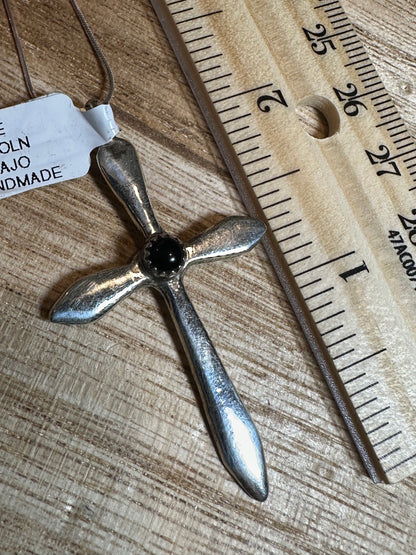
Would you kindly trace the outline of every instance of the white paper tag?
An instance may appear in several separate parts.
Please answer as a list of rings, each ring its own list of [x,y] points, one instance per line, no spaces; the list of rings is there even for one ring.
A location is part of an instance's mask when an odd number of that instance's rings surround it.
[[[111,108],[107,103],[83,112],[75,107],[69,97],[61,93],[54,93],[21,104],[0,110],[0,199],[28,190],[80,177],[88,172],[90,165],[90,154],[93,149],[110,141],[119,132]]]

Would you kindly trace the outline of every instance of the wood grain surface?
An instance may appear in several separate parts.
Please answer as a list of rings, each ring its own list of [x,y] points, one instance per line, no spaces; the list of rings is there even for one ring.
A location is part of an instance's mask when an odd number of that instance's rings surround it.
[[[278,553],[415,553],[416,483],[414,476],[394,485],[374,485],[367,476],[262,248],[231,261],[195,267],[186,277],[186,288],[261,434],[269,470],[270,496],[263,505],[249,499],[222,468],[204,425],[189,376],[187,364],[166,309],[152,291],[138,291],[96,323],[74,328],[49,323],[47,313],[58,296],[79,276],[127,262],[141,240],[129,218],[110,193],[94,166],[85,178],[29,192],[1,201],[0,300],[1,553],[273,554]],[[80,4],[113,69],[117,84],[112,105],[123,136],[134,143],[141,157],[153,205],[163,227],[186,240],[227,215],[244,213],[244,209],[148,1],[89,1]],[[67,0],[12,0],[36,93],[66,92],[79,107],[104,89],[99,67]],[[416,135],[416,4],[414,0],[344,0],[344,5],[412,134]],[[27,97],[6,18],[1,10],[1,108],[24,101]]]

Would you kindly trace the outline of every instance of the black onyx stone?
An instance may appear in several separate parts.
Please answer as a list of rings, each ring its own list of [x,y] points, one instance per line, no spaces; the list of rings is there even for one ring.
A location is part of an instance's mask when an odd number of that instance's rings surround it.
[[[185,252],[181,243],[176,239],[166,234],[152,237],[145,249],[144,258],[145,262],[152,274],[158,277],[167,277],[175,274],[182,266],[185,260]]]

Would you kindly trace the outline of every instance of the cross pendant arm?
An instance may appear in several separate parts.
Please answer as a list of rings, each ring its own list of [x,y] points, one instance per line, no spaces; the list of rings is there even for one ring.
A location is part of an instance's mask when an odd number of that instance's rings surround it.
[[[260,438],[253,422],[225,370],[179,278],[163,284],[159,289],[166,301],[176,326],[191,367],[193,377],[198,389],[211,435],[223,464],[241,487],[251,496],[260,501],[264,501],[268,494],[268,486],[265,461]]]
[[[131,143],[120,138],[114,138],[111,142],[100,147],[97,152],[97,163],[106,181],[115,194],[124,205],[135,223],[141,228],[146,238],[156,233],[162,232],[162,229],[156,219],[148,197],[145,183],[136,151]]]
[[[131,263],[122,267],[107,269],[79,280],[70,287],[57,301],[50,312],[50,318],[54,323],[76,324],[93,322],[102,316],[121,300],[131,294],[136,289],[150,284],[150,279],[142,273],[136,260],[134,258]]]
[[[198,262],[202,262],[215,259],[233,257],[249,251],[255,246],[266,231],[266,227],[264,223],[256,219],[238,216],[226,218],[194,239],[186,245],[187,257],[187,264]]]

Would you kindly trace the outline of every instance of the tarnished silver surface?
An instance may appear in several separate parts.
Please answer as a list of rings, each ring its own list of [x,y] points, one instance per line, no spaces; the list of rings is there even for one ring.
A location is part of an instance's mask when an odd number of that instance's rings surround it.
[[[223,463],[240,486],[251,496],[259,500],[264,500],[267,496],[267,480],[263,452],[258,432],[226,372],[183,286],[181,280],[177,278],[162,285],[159,289],[162,293],[169,307],[191,365],[193,376],[197,385],[211,433]]]
[[[96,320],[136,288],[150,286],[159,290],[166,301],[187,354],[211,434],[222,462],[240,486],[252,497],[261,501],[266,499],[268,492],[267,474],[261,442],[256,428],[223,367],[219,358],[183,286],[182,277],[186,269],[193,263],[235,256],[248,251],[255,246],[265,232],[265,225],[258,220],[244,217],[232,217],[226,219],[186,244],[166,234],[159,225],[152,210],[136,153],[133,146],[127,141],[117,138],[99,148],[97,158],[99,166],[107,182],[145,235],[147,241],[142,251],[137,253],[130,264],[122,267],[103,271],[80,280],[70,287],[55,304],[50,315],[52,321],[69,324],[87,323]]]
[[[155,217],[148,197],[144,180],[139,162],[135,150],[131,144],[124,140],[116,138],[102,148],[98,149],[97,159],[100,169],[107,182],[115,194],[125,206],[134,221],[142,230],[146,237],[163,231]]]

